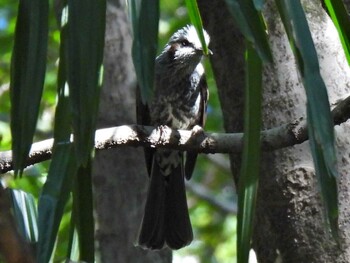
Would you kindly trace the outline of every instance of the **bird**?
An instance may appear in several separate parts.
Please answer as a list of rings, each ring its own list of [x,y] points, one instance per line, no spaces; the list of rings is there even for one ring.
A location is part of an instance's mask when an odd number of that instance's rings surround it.
[[[193,25],[188,25],[173,33],[160,55],[155,58],[155,66],[154,95],[149,107],[149,112],[151,125],[161,127],[165,125],[174,129],[185,129],[197,132],[203,129],[205,123],[207,103],[209,94],[203,65],[201,63],[204,53],[200,40]],[[158,250],[166,247],[176,250],[188,245],[193,241],[193,233],[188,210],[185,187],[185,178],[189,180],[192,175],[197,156],[197,152],[182,151],[159,148],[150,150],[146,156],[150,180],[144,214],[139,232],[138,245],[144,249]],[[205,44],[209,45],[210,37],[204,29]]]

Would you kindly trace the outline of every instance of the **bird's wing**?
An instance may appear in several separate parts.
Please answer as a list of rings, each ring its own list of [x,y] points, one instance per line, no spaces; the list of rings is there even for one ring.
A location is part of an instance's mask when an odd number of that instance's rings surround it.
[[[204,127],[206,119],[207,101],[208,103],[209,93],[208,86],[206,80],[205,74],[203,74],[200,79],[199,86],[201,96],[201,100],[199,114],[197,121],[197,125]],[[196,152],[187,151],[186,155],[185,172],[185,176],[187,180],[191,179],[198,153]]]

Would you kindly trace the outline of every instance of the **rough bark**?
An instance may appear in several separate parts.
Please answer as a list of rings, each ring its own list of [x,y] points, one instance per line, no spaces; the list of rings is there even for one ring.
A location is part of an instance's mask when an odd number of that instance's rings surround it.
[[[349,121],[336,127],[337,147],[340,177],[339,184],[339,191],[341,248],[337,246],[325,227],[323,210],[308,142],[284,149],[264,154],[262,161],[262,169],[257,210],[257,218],[254,247],[256,251],[260,262],[274,262],[278,256],[284,262],[349,262],[349,211],[346,207],[349,201],[349,179],[347,175],[349,168]],[[274,60],[274,64],[265,67],[264,78],[263,127],[268,128],[285,123],[297,116],[306,114],[306,98],[303,86],[298,77],[295,60],[288,43],[286,35],[274,5],[274,1],[267,1],[265,12]],[[318,1],[302,1],[313,37],[318,54],[322,76],[326,83],[331,105],[349,93],[350,72],[335,28]]]
[[[138,148],[125,147],[106,151],[97,151],[95,160],[93,180],[96,212],[97,216],[97,237],[100,254],[101,262],[171,262],[171,253],[168,249],[157,252],[145,251],[135,246],[139,225],[142,219],[148,179],[145,166],[142,149]],[[107,8],[107,19],[104,64],[104,86],[102,90],[98,123],[98,128],[126,124],[136,123],[135,116],[135,79],[134,70],[131,58],[131,48],[132,42],[129,25],[125,11],[124,1],[108,1]]]
[[[349,121],[336,127],[336,139],[340,173],[339,192],[341,247],[337,247],[325,227],[323,219],[323,210],[308,143],[263,154],[262,167],[253,247],[256,251],[259,262],[290,262],[350,262],[349,237],[349,210],[348,205],[350,196],[349,189],[349,150]],[[243,43],[236,30],[232,29],[232,22],[224,2],[218,1],[198,0],[206,29],[211,37],[211,48],[214,53],[212,63],[217,83],[227,131],[241,129],[243,76]],[[263,128],[270,128],[284,124],[306,113],[306,99],[304,89],[298,77],[294,57],[291,51],[282,25],[272,0],[266,1],[265,12],[275,64],[266,67],[264,77]],[[319,57],[322,75],[327,85],[331,104],[349,94],[350,72],[335,29],[318,0],[302,1],[305,8]],[[236,166],[231,166],[234,174],[238,173]]]
[[[210,1],[212,0],[197,0],[203,20],[204,26],[208,32],[211,38],[210,48],[213,52],[211,59],[212,66],[215,78],[217,84],[219,97],[222,108],[224,120],[225,132],[241,132],[243,129],[243,103],[244,81],[244,41],[242,36],[235,25],[232,17],[227,8],[224,0]],[[240,160],[240,155],[234,154],[230,154],[230,159],[233,175],[237,183]]]

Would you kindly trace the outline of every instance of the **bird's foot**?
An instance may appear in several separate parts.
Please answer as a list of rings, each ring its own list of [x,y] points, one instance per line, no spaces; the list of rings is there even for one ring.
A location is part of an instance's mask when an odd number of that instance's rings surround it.
[[[204,134],[204,129],[200,126],[198,125],[196,125],[192,128],[191,133],[193,135],[200,135]]]
[[[171,135],[171,130],[168,126],[164,125],[160,125],[156,127],[157,133],[158,131],[159,137],[158,144],[162,144],[167,142],[169,139]]]

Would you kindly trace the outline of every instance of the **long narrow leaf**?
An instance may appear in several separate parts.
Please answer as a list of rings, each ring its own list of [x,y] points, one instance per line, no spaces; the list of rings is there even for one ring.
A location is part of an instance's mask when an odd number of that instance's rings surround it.
[[[74,220],[75,214],[74,216],[74,211],[73,211],[71,219],[71,227],[69,235],[69,240],[67,258],[74,262],[79,260],[79,244],[78,235],[75,227]]]
[[[225,0],[233,17],[242,34],[243,34],[248,41],[250,41],[257,51],[259,55],[263,62],[267,63],[272,61],[272,57],[270,48],[268,42],[267,38],[266,29],[262,19],[261,13],[257,11],[256,6],[258,7],[262,4],[261,1],[257,1],[256,0],[254,4],[253,1],[241,0]]]
[[[61,43],[60,44],[60,58],[59,62],[57,83],[58,103],[56,108],[55,119],[54,135],[54,139],[56,143],[60,143],[70,141],[71,131],[71,121],[70,106],[71,102],[69,99],[69,88],[67,82],[67,38],[68,30],[67,25],[68,11],[66,6],[62,13],[62,22],[60,36]],[[54,158],[52,156],[52,161]]]
[[[261,117],[262,78],[262,67],[260,58],[249,43],[246,55],[246,78],[245,101],[245,112],[244,135],[244,146],[242,162],[240,178],[239,177],[238,195],[237,236],[237,263],[248,263],[252,235],[253,231],[255,209],[259,175],[260,163],[260,139]]]
[[[330,171],[332,168],[325,166],[328,165],[324,161],[325,155],[322,148],[319,144],[315,143],[317,141],[315,133],[309,130],[310,138],[310,147],[313,153],[316,172],[320,184],[323,189],[321,188],[323,195],[327,197],[324,201],[326,203],[326,207],[332,206],[333,204],[338,203],[337,194],[334,194],[334,189],[337,189],[337,185],[336,181],[333,176],[338,172],[336,171]],[[338,214],[339,212],[337,207],[333,208],[327,212],[326,215],[334,237],[338,241],[339,236],[338,235]],[[310,116],[309,119],[312,118],[312,114],[310,113],[307,115]],[[310,111],[310,107],[308,107],[308,111]]]
[[[59,227],[64,210],[64,208],[69,198],[76,169],[75,153],[72,144],[69,143],[65,144],[57,144],[53,150],[53,158],[51,163],[47,180],[44,186],[39,200],[38,209],[38,223],[39,233],[38,252],[37,254],[39,263],[45,263],[49,262],[53,250]]]
[[[16,25],[15,40],[12,56],[10,93],[11,97],[11,125],[12,141],[13,161],[15,174],[22,173],[32,143],[37,121],[45,76],[48,29],[48,0],[21,0],[19,3],[18,16]]]
[[[77,230],[79,241],[80,260],[86,262],[94,262],[94,228],[93,209],[93,205],[91,167],[91,160],[89,160],[87,167],[81,167],[78,169],[76,181],[74,186],[73,195],[74,222]]]
[[[350,18],[342,0],[324,0],[325,4],[330,15],[338,31],[346,56],[348,62],[350,65]]]
[[[140,88],[141,99],[143,104],[148,104],[153,96],[154,65],[155,58],[157,50],[158,36],[159,8],[159,0],[152,1],[142,0],[130,0],[129,4],[133,29],[133,37],[132,56],[135,69]]]
[[[27,241],[33,243],[37,242],[38,236],[37,215],[37,211],[35,202],[34,197],[30,194],[20,190],[14,189],[8,189],[10,192],[13,205],[14,216],[16,220],[19,231],[22,235]]]
[[[185,0],[186,4],[189,15],[191,22],[194,26],[195,27],[200,40],[203,48],[204,54],[208,55],[209,51],[208,50],[207,43],[205,42],[205,38],[203,33],[203,29],[202,20],[199,11],[198,7],[197,2],[196,0]]]
[[[96,122],[101,84],[100,79],[103,55],[105,27],[105,22],[106,4],[105,0],[95,1],[97,0],[68,0],[68,31],[67,54],[67,62],[69,90],[73,116],[72,120],[73,124],[74,139],[78,163],[85,165],[90,157],[93,147]]]
[[[317,55],[308,25],[303,9],[299,0],[290,1],[284,0],[276,0],[279,10],[291,44],[291,46],[297,60],[303,83],[306,91],[307,99],[308,130],[310,141],[311,151],[313,158],[323,201],[325,205],[326,220],[330,225],[333,236],[338,238],[338,222],[337,181],[338,173],[336,167],[336,157],[334,143],[334,127],[329,104],[327,90],[324,82],[321,76],[319,66]]]
[[[55,140],[52,159],[48,175],[40,197],[38,206],[39,212],[39,217],[38,221],[39,227],[38,258],[38,263],[46,263],[51,257],[57,235],[58,230],[62,217],[64,208],[69,198],[77,166],[73,147],[70,142],[70,137],[71,131],[70,126],[71,122],[70,115],[70,101],[68,97],[68,87],[66,84],[66,59],[65,51],[67,28],[63,25],[61,33],[60,62],[58,76],[58,103],[55,116],[55,125],[54,136]]]

